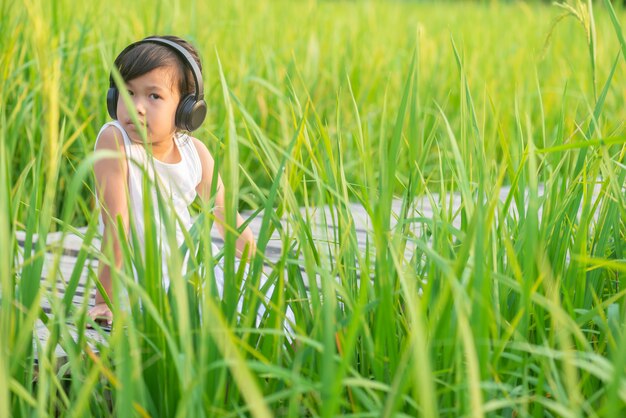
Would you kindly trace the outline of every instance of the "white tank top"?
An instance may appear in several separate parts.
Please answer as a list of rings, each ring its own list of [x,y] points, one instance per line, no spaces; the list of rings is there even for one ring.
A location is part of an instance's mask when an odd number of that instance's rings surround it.
[[[146,172],[149,176],[150,184],[158,184],[164,201],[168,204],[172,203],[175,213],[179,220],[176,224],[176,235],[178,247],[184,242],[183,228],[189,230],[192,223],[189,207],[197,195],[196,188],[202,179],[202,166],[196,149],[192,139],[184,133],[177,133],[175,137],[175,144],[178,148],[182,160],[177,163],[165,163],[148,156],[143,145],[132,142],[118,121],[112,121],[103,125],[96,140],[96,146],[102,132],[109,126],[115,126],[122,136],[124,144],[128,170],[129,210],[129,217],[134,225],[140,241],[142,254],[144,250],[145,223],[143,207],[143,177]],[[165,260],[169,250],[164,244],[165,228],[158,209],[156,188],[151,187],[151,197],[158,240],[160,244],[164,255],[163,260],[164,283],[167,287],[169,283]]]

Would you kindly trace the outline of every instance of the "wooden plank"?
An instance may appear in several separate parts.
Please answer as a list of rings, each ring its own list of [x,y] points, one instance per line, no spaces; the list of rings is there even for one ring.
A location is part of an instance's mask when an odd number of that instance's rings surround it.
[[[82,236],[87,228],[78,228],[79,234],[49,233],[46,240],[49,251],[45,255],[44,268],[42,273],[43,291],[41,302],[42,308],[47,313],[51,312],[51,298],[59,298],[63,297],[66,286],[76,263],[78,254],[83,246]],[[340,241],[339,236],[340,230],[337,224],[337,210],[327,207],[320,208],[301,208],[301,214],[308,223],[315,242],[327,262],[332,262],[332,255]],[[368,214],[362,206],[352,202],[347,207],[354,222],[355,232],[359,248],[363,251],[367,250],[366,241],[371,239],[372,223]],[[94,274],[97,270],[98,261],[94,258],[89,258],[82,269],[78,287],[73,297],[73,303],[78,306],[84,303],[86,298],[89,306],[93,306],[95,291],[94,286],[87,286],[89,273]],[[433,194],[430,199],[426,196],[418,197],[410,207],[409,217],[420,217],[428,219],[435,219],[439,217],[438,212],[442,209],[430,206],[431,199],[438,204],[441,200],[439,195]],[[267,248],[265,254],[270,263],[276,262],[282,255],[280,231],[274,231]],[[456,193],[445,196],[446,213],[457,213],[462,203],[461,195]],[[397,225],[396,215],[401,212],[402,200],[393,200],[392,205],[392,217],[389,222],[392,229]],[[262,214],[249,222],[254,235],[258,236],[262,222]],[[38,323],[36,331],[40,342],[45,343],[47,336],[47,327],[42,323]],[[423,223],[415,222],[410,225],[410,231],[418,237],[423,235]],[[211,235],[213,242],[220,248],[224,241],[214,227]],[[505,201],[510,192],[509,186],[500,189],[498,197],[501,202]],[[98,254],[100,242],[95,238],[88,251],[92,254]],[[405,256],[409,257],[414,253],[415,245],[408,241]],[[19,243],[23,246],[26,233],[17,231],[16,235]],[[460,228],[460,215],[450,220],[453,227]],[[55,349],[60,359],[66,356],[59,346]],[[511,205],[510,216],[517,216],[516,205]],[[291,228],[292,224],[283,220],[283,228]],[[540,185],[538,189],[539,196],[543,196],[544,188]],[[23,254],[18,254],[18,263],[24,262]],[[598,195],[600,189],[598,184],[594,190],[594,196]],[[306,272],[300,267],[306,280]],[[319,286],[319,276],[315,280]],[[99,341],[95,335],[93,341]],[[55,271],[50,270],[56,265]]]
[[[42,321],[38,319],[35,325],[35,332],[37,336],[37,339],[33,341],[35,360],[38,364],[39,360],[39,348],[41,347],[43,353],[50,351],[50,332],[48,327]],[[108,340],[98,331],[94,329],[85,329],[84,332],[85,337],[90,347],[94,352],[98,352],[98,345],[106,345]],[[56,366],[58,367],[67,361],[67,354],[60,344],[56,344],[54,348],[54,355],[56,359]],[[73,341],[77,341],[78,335],[78,330],[73,324],[67,324],[67,328]],[[49,315],[49,321],[54,321],[53,317]]]
[[[45,254],[44,266],[42,274],[42,291],[41,304],[42,308],[47,314],[51,313],[51,298],[62,298],[68,281],[73,271],[79,252],[83,246],[82,234],[86,233],[86,228],[78,228],[80,235],[56,232],[47,235],[46,244],[49,251]],[[336,224],[336,213],[327,207],[319,209],[312,209],[302,208],[301,212],[304,218],[309,220],[314,239],[321,250],[327,250],[329,260],[332,253],[330,249],[339,244],[339,230]],[[86,287],[89,269],[93,272],[97,271],[97,260],[89,257],[81,273],[79,283],[72,300],[73,304],[77,306],[82,305],[87,297],[87,305],[92,306],[96,290],[91,286],[87,295]],[[350,204],[348,208],[353,219],[356,236],[360,248],[364,251],[367,237],[371,227],[369,216],[359,204]],[[282,254],[281,246],[282,242],[278,231],[274,231],[265,252],[267,259],[271,262],[276,262]],[[48,329],[43,323],[38,322],[36,332],[40,343],[44,347],[48,339]],[[258,216],[250,221],[250,227],[254,235],[258,237],[262,222],[262,216]],[[219,247],[223,246],[223,241],[216,228],[213,228],[211,235],[214,243]],[[98,254],[100,242],[95,238],[88,249],[91,254]],[[424,207],[422,216],[432,216],[429,206],[423,202],[414,207]],[[26,238],[24,231],[18,231],[16,235],[19,243],[23,246]],[[66,358],[66,354],[59,345],[54,349],[59,359]],[[393,212],[399,213],[401,205],[401,201],[393,201]],[[88,330],[88,334],[94,334],[94,340],[98,341],[96,331]],[[24,261],[23,254],[18,254],[19,264]],[[54,278],[54,287],[52,283],[51,274]],[[70,327],[75,336],[75,328]],[[38,240],[35,235],[32,241]]]

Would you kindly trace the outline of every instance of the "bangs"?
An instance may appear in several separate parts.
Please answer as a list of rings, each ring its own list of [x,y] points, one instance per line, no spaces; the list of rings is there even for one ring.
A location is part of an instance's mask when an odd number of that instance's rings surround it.
[[[116,59],[115,64],[123,80],[127,82],[139,77],[157,68],[164,67],[170,67],[172,70],[170,80],[170,87],[172,91],[175,85],[178,89],[179,93],[185,92],[187,83],[184,65],[180,62],[175,53],[168,48],[154,43],[144,43],[134,47]]]

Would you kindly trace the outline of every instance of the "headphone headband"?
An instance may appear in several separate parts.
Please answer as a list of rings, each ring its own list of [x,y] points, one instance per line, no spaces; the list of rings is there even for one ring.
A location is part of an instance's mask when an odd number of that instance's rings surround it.
[[[196,61],[189,52],[189,51],[179,44],[164,38],[156,37],[150,37],[138,42],[143,43],[152,42],[171,47],[173,49],[184,59],[192,70],[195,86],[195,97],[197,101],[202,100],[204,95],[202,73]]]

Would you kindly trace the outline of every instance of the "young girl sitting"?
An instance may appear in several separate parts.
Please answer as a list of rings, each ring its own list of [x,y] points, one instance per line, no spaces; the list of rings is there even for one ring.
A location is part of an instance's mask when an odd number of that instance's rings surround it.
[[[206,115],[200,61],[196,50],[187,42],[175,36],[147,37],[126,47],[116,59],[114,64],[124,82],[134,109],[127,108],[111,75],[107,101],[108,113],[114,120],[105,124],[98,134],[95,149],[113,151],[120,157],[100,159],[94,166],[97,193],[102,211],[101,219],[104,227],[102,245],[103,252],[111,244],[116,268],[120,268],[123,260],[117,221],[120,216],[125,233],[129,236],[129,225],[133,225],[142,245],[147,225],[156,222],[159,243],[165,243],[165,231],[158,207],[153,207],[154,219],[144,219],[144,193],[150,193],[151,202],[157,202],[156,189],[143,190],[145,172],[151,172],[160,191],[172,204],[180,223],[176,221],[176,238],[179,247],[184,241],[183,228],[190,230],[192,219],[188,208],[198,195],[205,201],[209,200],[212,189],[214,161],[206,146],[202,142],[187,134],[200,126]],[[88,313],[92,319],[111,324],[114,316],[99,291],[96,295],[95,305]],[[224,185],[217,175],[214,215],[220,232],[224,236]],[[255,252],[255,243],[251,229],[245,228],[236,241],[238,255]],[[111,267],[106,263],[100,263],[99,279],[108,296],[112,296]],[[163,284],[167,287],[170,283],[164,266]],[[237,214],[237,226],[241,226],[244,220]],[[217,278],[218,286],[224,284],[222,278]],[[165,247],[162,252],[166,255],[170,251]]]

